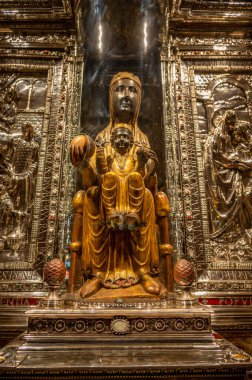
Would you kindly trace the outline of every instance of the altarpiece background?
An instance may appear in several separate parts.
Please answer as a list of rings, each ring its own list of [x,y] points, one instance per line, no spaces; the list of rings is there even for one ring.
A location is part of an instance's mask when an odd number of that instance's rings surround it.
[[[116,72],[125,69],[139,75],[143,82],[143,102],[140,115],[141,126],[159,155],[159,183],[169,196],[172,208],[170,220],[170,236],[175,249],[174,259],[186,255],[196,264],[197,272],[194,290],[202,303],[210,305],[214,311],[214,328],[233,338],[243,333],[244,341],[249,338],[251,327],[251,246],[240,231],[236,240],[217,241],[210,238],[209,206],[203,158],[205,143],[219,117],[228,109],[235,110],[239,119],[251,124],[252,74],[251,59],[251,33],[249,29],[252,7],[249,1],[242,0],[238,2],[203,0],[133,2],[128,8],[125,1],[93,2],[93,9],[88,1],[52,1],[20,2],[13,7],[12,2],[3,0],[0,15],[0,88],[0,133],[21,137],[21,124],[30,122],[34,129],[34,142],[39,153],[34,161],[36,168],[32,179],[34,190],[30,198],[29,218],[22,238],[5,240],[6,219],[17,217],[4,206],[13,201],[8,192],[2,198],[0,261],[0,305],[3,343],[25,328],[24,311],[37,303],[47,290],[43,280],[43,268],[46,261],[53,257],[66,257],[71,231],[72,198],[79,180],[69,162],[68,149],[71,138],[82,130],[94,137],[107,122],[108,116],[106,93],[111,76]],[[151,43],[142,46],[145,36]],[[6,156],[5,145],[1,152],[1,158]],[[105,43],[99,48],[99,39]],[[103,27],[103,34],[98,32]],[[5,192],[5,181],[2,186]]]

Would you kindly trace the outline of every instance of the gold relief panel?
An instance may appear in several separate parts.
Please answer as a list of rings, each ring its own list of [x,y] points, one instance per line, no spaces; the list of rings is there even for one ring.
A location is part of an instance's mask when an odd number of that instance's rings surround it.
[[[173,100],[176,113],[171,109],[169,118],[173,123],[173,131],[168,125],[167,130],[173,140],[178,136],[179,144],[177,152],[179,163],[177,171],[173,169],[173,174],[181,188],[174,199],[176,212],[174,219],[177,223],[183,218],[182,226],[179,230],[181,245],[178,249],[178,254],[186,253],[196,262],[198,277],[195,286],[198,291],[223,292],[230,291],[247,292],[251,291],[252,283],[251,269],[252,265],[251,233],[252,221],[251,200],[252,186],[251,180],[252,156],[251,144],[252,128],[251,108],[252,92],[252,78],[251,53],[249,41],[232,39],[217,41],[209,38],[181,37],[172,42],[172,60],[164,64],[164,68],[167,72],[167,77],[174,86],[169,95],[171,107]]]
[[[53,72],[49,65],[23,65],[0,64],[1,80],[0,152],[1,156],[0,171],[0,181],[1,195],[0,200],[1,214],[0,227],[1,231],[0,252],[0,291],[35,291],[43,290],[43,285],[40,277],[33,267],[37,260],[37,243],[39,223],[39,214],[41,214],[41,191],[43,187],[43,168],[45,164],[45,151],[49,140],[48,131],[48,97],[51,91]]]
[[[79,119],[79,102],[82,72],[82,60],[76,65],[74,60],[69,58],[73,52],[71,48],[67,57],[61,49],[51,50],[49,58],[46,50],[39,50],[40,59],[29,59],[35,50],[30,49],[27,53],[27,58],[20,61],[10,58],[7,62],[3,59],[0,63],[0,84],[1,88],[0,101],[0,206],[0,292],[9,292],[17,294],[21,292],[37,292],[45,291],[42,276],[44,264],[48,258],[58,255],[64,255],[66,237],[70,229],[69,217],[71,206],[71,192],[74,188],[74,182],[69,180],[71,171],[67,153],[69,142],[78,125]],[[57,54],[57,60],[52,60],[50,56],[55,50]],[[17,57],[21,50],[16,50]]]
[[[237,76],[225,74],[216,76],[209,82],[210,75],[206,84],[206,92],[202,87],[202,77],[199,73],[195,75],[196,91],[198,81],[201,82],[201,88],[197,93],[197,108],[203,155],[204,176],[206,185],[206,194],[208,201],[208,209],[210,233],[211,261],[244,262],[252,260],[251,236],[251,226],[252,218],[250,201],[252,188],[251,177],[251,163],[252,149],[251,140],[252,132],[250,118],[250,107],[252,90],[248,81],[241,75]]]
[[[0,181],[1,197],[0,205],[1,213],[0,228],[1,232],[0,245],[0,250],[3,262],[27,260],[27,256],[33,211],[34,207],[34,198],[38,169],[41,135],[44,116],[47,85],[45,73],[35,77],[21,73],[10,74],[2,72],[1,77],[1,102],[0,107],[1,111],[0,122],[0,152],[1,156],[0,173]]]

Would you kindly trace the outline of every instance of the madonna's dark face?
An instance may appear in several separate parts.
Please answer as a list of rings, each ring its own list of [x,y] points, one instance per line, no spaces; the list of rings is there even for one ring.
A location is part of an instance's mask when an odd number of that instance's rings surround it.
[[[138,100],[137,88],[136,84],[133,80],[129,79],[121,79],[116,83],[113,95],[113,102],[114,112],[117,119],[122,122],[129,122],[133,118],[136,108]]]

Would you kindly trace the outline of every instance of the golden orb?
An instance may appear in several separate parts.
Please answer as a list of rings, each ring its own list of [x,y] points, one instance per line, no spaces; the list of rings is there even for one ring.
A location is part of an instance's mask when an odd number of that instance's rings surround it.
[[[80,148],[83,148],[83,150],[85,153],[85,159],[88,159],[94,154],[95,150],[95,145],[94,141],[90,136],[83,134],[82,135],[78,135],[73,138],[70,145],[71,147],[76,146]]]

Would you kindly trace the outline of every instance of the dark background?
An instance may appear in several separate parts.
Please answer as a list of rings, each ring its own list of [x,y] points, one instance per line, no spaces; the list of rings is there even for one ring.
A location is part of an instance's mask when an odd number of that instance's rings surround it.
[[[158,175],[159,181],[159,187],[163,187],[165,182],[163,122],[162,111],[162,91],[158,39],[158,35],[161,29],[160,7],[156,1],[150,0],[139,1],[111,0],[87,0],[82,2],[82,23],[81,28],[84,39],[84,52],[85,62],[82,101],[82,114],[81,119],[82,131],[95,138],[98,133],[109,124],[109,84],[114,74],[123,71],[131,72],[139,77],[142,83],[142,102],[138,122],[140,129],[147,135],[152,149],[157,153],[159,161]]]

